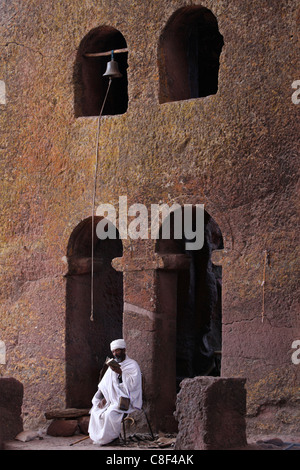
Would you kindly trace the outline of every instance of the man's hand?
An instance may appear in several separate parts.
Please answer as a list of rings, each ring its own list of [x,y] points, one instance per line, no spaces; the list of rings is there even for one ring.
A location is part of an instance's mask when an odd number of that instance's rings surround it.
[[[110,365],[111,369],[119,375],[122,375],[122,371],[120,366],[116,365]]]
[[[104,398],[102,398],[99,403],[98,406],[98,407],[102,409],[106,404],[106,399]]]

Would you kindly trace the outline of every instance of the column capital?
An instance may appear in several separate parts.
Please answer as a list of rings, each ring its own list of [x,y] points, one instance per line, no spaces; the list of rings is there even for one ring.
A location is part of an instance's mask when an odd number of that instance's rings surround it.
[[[155,253],[153,257],[138,258],[134,258],[129,255],[118,258],[114,258],[112,261],[112,266],[115,270],[125,272],[135,271],[152,270],[188,270],[190,266],[190,257],[185,254],[159,254]]]

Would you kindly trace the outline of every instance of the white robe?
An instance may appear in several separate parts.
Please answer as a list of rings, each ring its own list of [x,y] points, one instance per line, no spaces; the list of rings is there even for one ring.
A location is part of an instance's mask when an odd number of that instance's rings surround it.
[[[142,405],[142,387],[141,372],[138,363],[126,356],[125,360],[119,363],[122,371],[122,383],[119,383],[118,374],[109,367],[98,386],[98,390],[92,400],[92,407],[90,411],[90,418],[88,431],[91,438],[95,444],[104,445],[119,437],[121,430],[121,424],[124,412],[118,408],[119,399],[121,396],[130,398],[130,406],[126,413],[130,413],[136,409],[141,409]],[[107,402],[103,409],[98,407],[101,400],[101,393]]]

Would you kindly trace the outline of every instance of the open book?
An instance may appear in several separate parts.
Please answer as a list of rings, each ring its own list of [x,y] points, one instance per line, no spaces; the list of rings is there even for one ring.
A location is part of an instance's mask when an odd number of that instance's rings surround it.
[[[114,358],[108,358],[107,356],[105,363],[105,364],[109,366],[116,367],[116,365],[119,369],[120,365]]]

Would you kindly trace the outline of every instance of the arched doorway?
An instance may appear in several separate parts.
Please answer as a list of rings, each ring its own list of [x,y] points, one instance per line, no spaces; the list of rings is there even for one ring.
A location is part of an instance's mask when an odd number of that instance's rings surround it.
[[[159,295],[161,299],[161,305],[169,305],[173,307],[164,309],[169,317],[169,322],[176,322],[176,336],[173,331],[173,338],[176,338],[176,344],[168,344],[169,354],[176,358],[176,378],[173,386],[178,391],[179,384],[184,378],[202,375],[209,375],[216,376],[220,375],[221,365],[222,333],[222,268],[213,264],[211,260],[212,250],[223,249],[223,239],[220,228],[212,217],[205,210],[204,215],[204,243],[202,248],[198,250],[185,250],[186,241],[184,236],[180,239],[175,239],[171,230],[170,239],[162,239],[161,234],[156,244],[156,252],[161,255],[168,254],[184,254],[189,256],[190,262],[189,269],[174,269],[170,271],[158,270]],[[171,221],[170,226],[174,226],[174,213],[171,212],[170,217]]]
[[[90,317],[91,307],[91,263],[92,217],[81,222],[75,229],[71,235],[67,249],[68,267],[66,292],[66,407],[88,408],[91,404],[91,399],[97,389],[99,374],[109,350],[109,343],[114,339],[122,336],[123,292],[123,274],[112,269],[111,262],[113,258],[122,256],[122,243],[120,239],[114,239],[99,240],[96,235],[96,226],[101,217],[95,217],[94,252],[94,303],[93,322]]]

